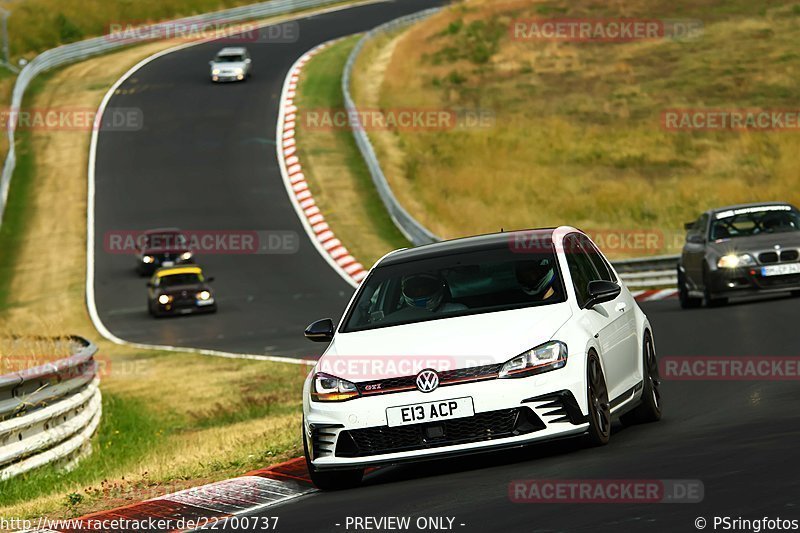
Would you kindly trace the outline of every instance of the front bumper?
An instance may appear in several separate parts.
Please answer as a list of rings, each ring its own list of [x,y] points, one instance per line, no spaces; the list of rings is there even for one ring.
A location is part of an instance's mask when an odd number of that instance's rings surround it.
[[[532,442],[572,436],[586,432],[588,426],[584,384],[580,379],[566,384],[558,371],[519,379],[498,379],[440,388],[431,393],[412,391],[358,398],[350,401],[330,403],[309,401],[306,408],[304,429],[314,467],[320,470],[349,468],[429,459],[433,457],[468,454],[493,449],[521,446]],[[388,427],[386,408],[464,397],[472,397],[475,416],[437,422]]]
[[[726,297],[759,293],[776,292],[783,292],[795,290],[800,290],[800,274],[793,274],[773,276],[761,276],[762,265],[729,269],[718,269],[710,272],[708,280],[710,292],[715,296],[722,296]]]
[[[213,298],[209,303],[202,304],[198,304],[198,300],[171,302],[168,304],[161,304],[155,301],[154,306],[156,316],[161,316],[182,315],[198,313],[212,313],[217,311],[217,306],[216,302]]]
[[[211,74],[211,80],[214,82],[229,82],[242,81],[246,74],[221,74],[215,75]]]

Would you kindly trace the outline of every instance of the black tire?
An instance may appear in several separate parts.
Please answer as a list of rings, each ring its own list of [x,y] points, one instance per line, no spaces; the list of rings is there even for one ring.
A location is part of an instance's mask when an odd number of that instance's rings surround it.
[[[679,269],[677,274],[678,286],[678,294],[681,308],[688,309],[700,307],[702,303],[702,298],[690,297],[688,293],[688,288],[686,285],[685,275]]]
[[[587,389],[589,429],[587,435],[588,443],[593,446],[601,446],[606,444],[610,441],[611,425],[610,403],[608,396],[608,390],[598,356],[593,351],[588,354],[587,365]]]
[[[304,421],[302,427],[303,437],[304,453],[310,478],[316,487],[323,491],[330,491],[351,489],[359,486],[363,478],[364,469],[339,470],[327,471],[319,471],[315,469],[311,461],[307,442]]]
[[[662,415],[660,387],[660,378],[657,358],[651,334],[646,331],[643,347],[643,386],[641,402],[636,408],[620,417],[622,423],[628,425],[660,421]]]

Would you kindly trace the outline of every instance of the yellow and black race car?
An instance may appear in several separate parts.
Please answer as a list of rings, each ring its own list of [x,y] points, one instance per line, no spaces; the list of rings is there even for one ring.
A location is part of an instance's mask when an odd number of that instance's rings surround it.
[[[214,278],[205,278],[201,268],[195,265],[183,265],[158,269],[147,284],[148,290],[148,307],[150,314],[156,317],[179,314],[187,314],[197,312],[214,312],[218,309],[213,291],[209,284]]]

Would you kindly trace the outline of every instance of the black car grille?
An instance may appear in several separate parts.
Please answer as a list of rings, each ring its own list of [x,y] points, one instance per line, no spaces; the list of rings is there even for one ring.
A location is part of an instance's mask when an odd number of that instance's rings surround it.
[[[451,370],[439,372],[439,387],[496,378],[503,364],[493,364],[468,368]],[[370,395],[381,394],[411,390],[416,388],[416,376],[403,376],[405,377],[391,378],[359,383],[357,386],[362,395]]]
[[[800,253],[798,250],[790,249],[790,250],[763,252],[758,255],[759,262],[762,264],[769,264],[781,262],[792,262],[797,261],[800,257]]]
[[[336,457],[359,457],[417,450],[498,439],[521,435],[544,429],[545,425],[530,408],[522,407],[481,413],[468,417],[437,422],[394,427],[385,426],[344,431],[339,434],[336,449]]]
[[[186,290],[182,291],[177,291],[169,293],[173,297],[172,304],[175,307],[195,306],[197,300],[196,298],[197,290]]]
[[[766,252],[759,254],[759,261],[763,264],[775,263],[778,262],[779,257],[777,252]]]

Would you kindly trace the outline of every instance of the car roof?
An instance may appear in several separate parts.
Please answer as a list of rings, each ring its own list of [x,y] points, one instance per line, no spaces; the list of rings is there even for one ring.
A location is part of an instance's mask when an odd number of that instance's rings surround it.
[[[157,277],[162,277],[179,274],[195,274],[202,275],[202,270],[199,266],[193,265],[183,265],[181,266],[160,268],[156,272]]]
[[[516,238],[523,236],[529,241],[533,239],[542,239],[548,243],[556,228],[543,228],[541,229],[521,230],[488,234],[447,240],[411,248],[403,249],[390,253],[379,262],[380,266],[385,266],[420,260],[458,254],[506,248],[510,249]]]
[[[707,211],[706,213],[714,214],[726,211],[743,209],[756,207],[779,206],[789,206],[796,209],[791,203],[787,202],[779,202],[771,201],[769,202],[760,202],[740,204],[733,205],[714,208]]]
[[[220,50],[216,55],[227,55],[244,54],[248,51],[243,47],[225,47]]]

